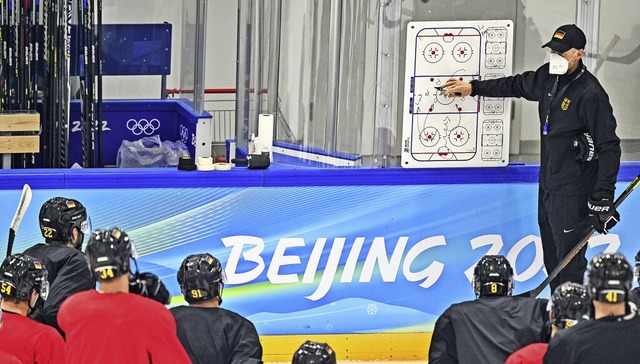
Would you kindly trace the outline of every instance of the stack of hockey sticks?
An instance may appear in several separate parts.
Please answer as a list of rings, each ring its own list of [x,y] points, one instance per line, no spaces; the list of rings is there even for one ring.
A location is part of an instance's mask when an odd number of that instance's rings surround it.
[[[96,7],[96,0],[78,0],[77,15],[78,23],[77,32],[80,63],[80,83],[81,119],[82,143],[82,159],[84,167],[91,167],[102,166],[102,61],[101,57],[102,35],[102,0],[97,0],[98,3]]]
[[[72,58],[79,63],[76,68],[81,80],[80,98],[82,111],[77,130],[82,132],[82,158],[84,167],[92,167],[96,165],[95,133],[102,130],[97,120],[101,120],[101,72],[99,51],[102,23],[102,0],[98,0],[98,7],[94,6],[95,0],[0,0],[0,44],[2,56],[0,60],[0,112],[41,112],[41,167],[63,168],[68,167],[68,155],[71,89],[70,79]],[[32,167],[35,162],[34,156],[14,155],[13,167]],[[72,26],[75,5],[77,30],[73,35],[77,48],[77,55],[71,55]],[[98,100],[96,100],[96,77],[98,81]],[[98,116],[94,110],[98,101]],[[100,153],[96,162],[101,165]],[[98,132],[98,143],[102,139]],[[98,26],[96,30],[96,9]]]
[[[37,37],[39,22],[39,5],[34,4],[31,0],[0,0],[0,39],[2,56],[0,63],[0,112],[13,112],[18,111],[22,112],[35,111],[38,103],[38,94],[37,90],[38,74],[37,64],[39,55],[39,46]],[[13,160],[14,165],[25,167],[33,166],[35,161],[33,155],[25,155],[15,154]]]

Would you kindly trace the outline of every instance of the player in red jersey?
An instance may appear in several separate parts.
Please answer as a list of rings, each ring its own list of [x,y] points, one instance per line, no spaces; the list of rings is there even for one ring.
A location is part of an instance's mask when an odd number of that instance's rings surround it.
[[[12,355],[1,349],[0,350],[0,363],[11,364],[22,364],[22,362],[18,358],[13,355]],[[3,326],[3,317],[1,309],[0,312],[0,333]]]
[[[40,299],[46,299],[48,291],[47,270],[43,263],[29,256],[21,254],[15,254],[6,258],[0,268],[0,289],[3,299],[0,305],[3,313],[3,327],[0,331],[0,350],[19,359],[23,363],[65,363],[65,343],[59,333],[52,327],[29,319],[27,315]]]
[[[87,245],[86,252],[89,263],[89,268],[99,282],[99,290],[86,291],[75,294],[66,300],[61,307],[58,317],[59,324],[66,334],[67,344],[66,354],[70,363],[122,363],[133,364],[138,363],[171,364],[192,363],[177,337],[175,320],[169,311],[159,302],[129,292],[130,259],[135,259],[135,249],[132,241],[126,233],[117,228],[94,231]]]

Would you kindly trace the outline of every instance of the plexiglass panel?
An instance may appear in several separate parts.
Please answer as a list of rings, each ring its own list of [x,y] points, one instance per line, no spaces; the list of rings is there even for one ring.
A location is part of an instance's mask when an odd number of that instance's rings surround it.
[[[640,37],[636,15],[640,5],[619,0],[601,3],[591,14],[593,21],[585,21],[585,10],[580,7],[580,0],[564,2],[549,0],[404,0],[355,0],[315,1],[277,0],[259,2],[263,8],[258,10],[256,0],[239,0],[239,9],[247,5],[248,19],[240,22],[246,28],[244,33],[237,33],[249,44],[238,50],[238,64],[243,64],[242,52],[247,53],[247,65],[241,68],[245,82],[242,86],[249,94],[263,89],[264,95],[238,95],[237,112],[243,113],[238,136],[239,146],[243,147],[252,133],[257,131],[257,114],[265,111],[276,115],[276,140],[329,155],[347,154],[358,159],[361,165],[376,167],[397,166],[402,145],[400,141],[403,89],[399,76],[404,74],[406,27],[410,21],[511,20],[514,25],[513,73],[536,69],[548,60],[548,50],[541,48],[559,25],[578,22],[587,34],[598,34],[592,38],[598,54],[589,54],[588,64],[609,93],[619,125],[619,134],[623,140],[623,159],[633,159],[635,141],[640,139],[640,127],[633,120],[640,107],[633,99],[633,86],[623,79],[632,79],[640,70],[636,66]],[[539,158],[539,123],[536,103],[513,98],[510,140],[511,161],[537,162]],[[600,1],[590,1],[587,5],[596,6]]]

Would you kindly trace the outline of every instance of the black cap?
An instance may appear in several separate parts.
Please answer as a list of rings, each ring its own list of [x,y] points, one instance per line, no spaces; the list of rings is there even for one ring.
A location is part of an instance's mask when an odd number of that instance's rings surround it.
[[[550,41],[542,46],[542,48],[547,47],[560,53],[564,53],[572,48],[579,49],[584,49],[586,42],[586,37],[583,31],[574,24],[567,24],[559,27],[554,33]]]
[[[189,156],[181,156],[179,160],[178,166],[178,170],[182,170],[191,171],[196,170],[197,166],[195,164],[194,160]]]

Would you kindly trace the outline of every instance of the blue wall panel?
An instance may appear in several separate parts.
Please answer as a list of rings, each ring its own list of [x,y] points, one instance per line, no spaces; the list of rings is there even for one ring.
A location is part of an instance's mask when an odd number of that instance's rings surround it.
[[[429,331],[438,315],[452,303],[473,298],[470,280],[471,268],[484,253],[506,254],[516,269],[516,293],[532,289],[545,278],[536,218],[537,190],[537,166],[515,166],[487,169],[408,170],[400,169],[303,169],[275,165],[262,172],[239,167],[231,171],[185,172],[169,169],[22,170],[0,171],[1,226],[9,226],[23,183],[29,183],[34,191],[32,204],[18,232],[14,253],[42,241],[37,225],[38,208],[48,198],[59,195],[77,198],[86,205],[95,228],[121,227],[131,235],[140,255],[139,266],[160,275],[174,297],[180,296],[174,273],[185,255],[207,251],[221,259],[229,279],[224,291],[224,307],[250,317],[261,334],[307,334],[400,331]],[[632,259],[636,252],[639,235],[634,219],[640,198],[640,193],[631,195],[621,208],[622,219],[612,233],[591,239],[588,256],[607,250],[619,250]],[[623,164],[618,185],[618,195],[640,170],[640,163]],[[6,229],[0,230],[0,250],[6,248]]]

